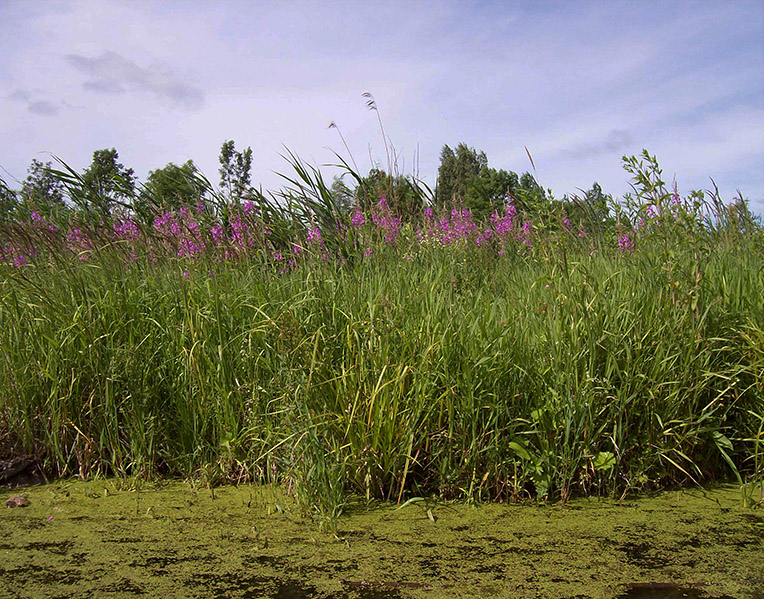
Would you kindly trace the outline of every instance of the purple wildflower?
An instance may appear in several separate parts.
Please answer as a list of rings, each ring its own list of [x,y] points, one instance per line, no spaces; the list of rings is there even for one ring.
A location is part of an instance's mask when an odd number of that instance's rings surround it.
[[[356,208],[352,217],[351,220],[352,225],[356,228],[360,228],[366,224],[366,220],[363,213],[360,208],[361,207],[356,207]]]

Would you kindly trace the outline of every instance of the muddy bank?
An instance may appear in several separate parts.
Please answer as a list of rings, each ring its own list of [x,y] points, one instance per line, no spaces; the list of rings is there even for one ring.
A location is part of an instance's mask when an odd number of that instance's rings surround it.
[[[302,518],[293,502],[277,489],[247,486],[207,489],[180,482],[152,485],[130,481],[83,481],[73,480],[26,488],[29,507],[7,509],[4,502],[19,490],[0,490],[0,588],[4,597],[161,597],[389,599],[435,597],[571,597],[612,598],[705,597],[764,598],[764,512],[743,509],[738,488],[692,489],[625,501],[579,499],[562,506],[468,505],[417,502],[395,511],[394,506],[356,507],[340,520],[336,535],[318,530],[317,525]]]

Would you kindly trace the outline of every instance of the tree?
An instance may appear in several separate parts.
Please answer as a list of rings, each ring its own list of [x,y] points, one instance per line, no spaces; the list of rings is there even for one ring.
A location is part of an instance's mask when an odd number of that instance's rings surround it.
[[[485,152],[479,152],[461,142],[454,151],[446,144],[441,151],[441,162],[438,174],[435,202],[439,207],[462,206],[468,208],[477,219],[485,218],[495,211],[500,211],[508,201],[515,201],[519,190],[522,196],[525,192],[517,174],[513,172],[489,167]],[[526,186],[531,183],[526,180]]]
[[[554,202],[555,206],[563,211],[570,222],[588,232],[603,232],[615,226],[616,221],[610,213],[610,205],[613,201],[612,196],[603,192],[601,186],[595,181],[589,191],[580,190],[583,195],[564,196],[561,202]]]
[[[183,165],[179,166],[171,162],[164,167],[150,172],[142,194],[142,203],[150,205],[155,208],[168,208],[177,209],[183,206],[189,206],[199,202],[206,190],[204,183],[199,177],[199,172],[192,160],[188,160]]]
[[[345,215],[350,214],[353,208],[356,203],[356,199],[354,189],[351,188],[346,184],[341,176],[334,176],[330,190],[330,192],[341,214]]]
[[[135,195],[135,176],[132,168],[125,168],[123,164],[118,162],[119,155],[115,148],[96,150],[93,154],[92,164],[83,172],[81,179],[83,197],[74,199],[86,209],[96,211],[103,218],[108,218],[114,207],[118,205],[130,209],[132,200]]]
[[[16,192],[10,189],[4,180],[0,177],[0,222],[9,222],[13,220],[19,204]]]
[[[512,193],[513,197],[512,202],[518,210],[522,210],[529,213],[534,213],[548,209],[548,199],[544,190],[538,183],[535,178],[531,173],[527,172],[520,176],[518,184]]]
[[[508,172],[502,169],[498,170],[485,166],[481,170],[477,177],[471,180],[465,196],[465,203],[475,217],[479,219],[485,218],[495,211],[500,211],[516,191],[518,184],[518,175],[512,171]]]
[[[585,219],[591,230],[603,230],[615,225],[615,220],[610,213],[610,206],[613,202],[612,195],[603,193],[601,186],[596,182],[594,182],[591,189],[586,192],[582,199],[582,206],[584,211]]]
[[[441,152],[441,160],[439,169],[435,195],[436,206],[447,207],[464,201],[470,185],[479,175],[482,169],[487,166],[487,158],[484,152],[479,152],[463,143],[459,143],[455,152],[448,145],[444,145]]]
[[[420,217],[423,205],[422,198],[411,181],[404,175],[394,176],[374,167],[365,178],[364,176],[354,191],[355,203],[364,210],[370,210],[382,197],[386,198],[388,207],[404,221],[410,221]]]
[[[242,152],[236,152],[233,140],[223,141],[219,158],[221,166],[219,170],[220,176],[220,185],[229,200],[233,202],[240,202],[249,195],[251,175],[252,157],[252,151],[249,146]]]
[[[42,163],[34,158],[28,170],[28,175],[22,184],[21,195],[26,205],[31,209],[47,216],[53,212],[65,208],[64,195],[64,184],[51,173],[51,162]]]

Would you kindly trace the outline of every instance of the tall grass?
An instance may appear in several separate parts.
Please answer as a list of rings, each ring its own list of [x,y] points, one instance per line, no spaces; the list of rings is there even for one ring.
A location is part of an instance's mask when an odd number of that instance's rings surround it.
[[[4,264],[0,268],[0,437],[2,451],[32,453],[55,475],[119,474],[202,476],[211,481],[273,481],[288,484],[305,505],[335,518],[350,493],[398,501],[418,495],[493,501],[626,492],[723,479],[762,481],[764,464],[764,304],[764,246],[761,227],[746,215],[742,201],[729,205],[679,197],[635,179],[637,195],[621,209],[616,229],[595,234],[585,221],[573,226],[560,215],[497,214],[491,223],[474,223],[465,211],[423,215],[420,225],[402,223],[381,201],[373,213],[342,215],[328,197],[319,173],[303,166],[282,196],[290,202],[208,211],[157,214],[152,226],[125,217],[94,227],[75,222],[60,230],[39,219],[5,227]],[[654,175],[651,164],[633,166]]]

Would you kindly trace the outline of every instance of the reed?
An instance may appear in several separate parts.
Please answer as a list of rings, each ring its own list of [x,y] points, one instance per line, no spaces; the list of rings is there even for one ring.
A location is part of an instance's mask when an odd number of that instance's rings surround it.
[[[682,484],[735,479],[752,489],[763,480],[764,330],[764,234],[741,200],[731,205],[667,193],[648,179],[620,209],[615,229],[571,228],[562,214],[524,215],[509,210],[479,224],[464,210],[438,215],[428,208],[417,222],[403,223],[382,201],[368,213],[341,214],[317,171],[301,166],[277,203],[262,197],[252,204],[162,213],[142,224],[127,213],[97,226],[84,219],[55,227],[40,217],[4,225],[0,271],[0,440],[3,452],[34,454],[55,476],[122,475],[205,477],[210,482],[251,480],[285,483],[307,507],[335,519],[350,494],[397,501],[426,496],[476,500],[565,499],[574,494],[621,494]],[[632,168],[654,174],[653,166],[635,161]]]

